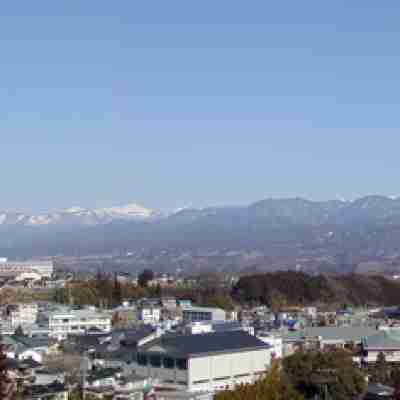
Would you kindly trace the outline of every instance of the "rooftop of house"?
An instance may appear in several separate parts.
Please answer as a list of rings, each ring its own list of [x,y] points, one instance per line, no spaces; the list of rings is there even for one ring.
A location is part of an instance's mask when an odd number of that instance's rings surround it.
[[[228,331],[226,332],[218,332],[195,335],[182,335],[164,336],[140,347],[138,350],[139,352],[160,353],[166,353],[181,356],[193,356],[202,354],[236,352],[246,350],[255,350],[268,349],[269,345],[243,331]]]
[[[34,337],[13,335],[12,337],[17,343],[21,343],[22,344],[28,348],[32,348],[47,347],[49,346],[49,338],[43,337]]]
[[[384,397],[391,398],[392,398],[394,391],[392,387],[384,385],[377,383],[379,384],[370,383],[368,386],[367,391],[367,395],[373,395],[379,397],[386,398]]]
[[[110,334],[105,334],[99,335],[76,335],[68,337],[67,341],[64,345],[66,349],[70,350],[74,349],[80,351],[78,352],[83,352],[94,349],[96,351],[105,351],[109,345],[108,338],[110,338]]]
[[[217,332],[229,331],[233,331],[242,329],[242,324],[238,321],[200,321],[198,322],[193,322],[189,324],[188,323],[188,327],[194,328],[197,327],[210,327],[212,331]]]
[[[65,392],[67,390],[63,384],[57,381],[54,381],[54,382],[48,385],[36,385],[28,386],[24,388],[24,395],[25,397],[30,399],[39,398],[39,399],[44,397],[42,396],[53,395]]]
[[[396,349],[400,349],[400,330],[396,329],[391,330],[385,330],[380,332],[373,335],[364,337],[362,341],[363,346],[366,350],[371,349],[369,350],[378,349],[388,349],[392,350]]]
[[[109,314],[100,310],[92,309],[71,309],[65,308],[67,309],[62,309],[54,311],[49,316],[53,318],[57,317],[70,316],[76,318],[81,318],[79,319],[85,318],[89,319],[90,318],[110,318]]]
[[[121,372],[121,368],[103,368],[93,371],[88,375],[87,380],[90,383],[100,380],[106,379],[112,377]]]
[[[154,328],[152,326],[148,325],[142,325],[142,326],[135,328],[127,329],[116,332],[115,334],[119,335],[121,341],[126,345],[136,345],[142,340],[154,334],[155,332]]]
[[[303,335],[307,337],[322,337],[323,340],[339,341],[340,340],[347,342],[361,342],[363,337],[373,335],[377,333],[377,329],[372,327],[366,326],[362,326],[356,327],[350,326],[348,327],[309,327],[303,330]]]
[[[184,306],[183,308],[183,312],[187,311],[196,312],[213,312],[217,311],[220,312],[224,312],[224,310],[220,308],[212,307],[191,306],[190,306]]]
[[[24,336],[19,336],[13,335],[11,336],[2,336],[1,342],[5,345],[8,350],[13,352],[17,354],[20,354],[29,349],[45,348],[49,346],[49,338],[36,338]]]

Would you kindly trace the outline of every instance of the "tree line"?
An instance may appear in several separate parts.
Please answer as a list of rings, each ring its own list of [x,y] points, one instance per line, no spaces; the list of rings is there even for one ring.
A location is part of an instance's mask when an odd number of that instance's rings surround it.
[[[241,277],[233,289],[232,294],[233,298],[240,303],[264,304],[274,308],[290,305],[333,304],[350,304],[355,306],[378,305],[400,305],[400,284],[380,276],[369,276],[352,274],[348,275],[336,276],[321,275],[311,276],[301,272],[286,271],[272,273],[258,274]]]
[[[201,282],[195,288],[177,287],[162,287],[159,285],[149,285],[154,278],[154,274],[152,270],[145,269],[139,274],[137,283],[119,281],[117,276],[99,272],[92,279],[84,280],[77,280],[68,282],[64,288],[56,289],[54,293],[54,301],[60,303],[78,306],[93,305],[103,308],[108,308],[120,305],[122,301],[127,299],[132,300],[143,298],[158,298],[171,296],[180,299],[187,299],[198,305],[222,308],[227,311],[233,310],[235,305],[228,288],[221,288],[216,280],[213,281]]]

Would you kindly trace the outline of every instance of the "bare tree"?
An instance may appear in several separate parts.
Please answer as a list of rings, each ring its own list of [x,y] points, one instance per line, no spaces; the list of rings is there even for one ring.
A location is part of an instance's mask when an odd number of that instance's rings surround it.
[[[81,384],[81,377],[82,365],[85,359],[81,355],[77,354],[62,354],[60,355],[55,355],[47,356],[44,360],[44,366],[55,373],[64,374],[65,378],[65,383],[70,386],[73,387]]]

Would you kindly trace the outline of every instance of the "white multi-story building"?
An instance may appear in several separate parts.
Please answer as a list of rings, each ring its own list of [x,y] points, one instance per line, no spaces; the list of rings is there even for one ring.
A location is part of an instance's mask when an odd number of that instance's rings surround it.
[[[86,309],[84,310],[67,310],[63,312],[55,312],[49,315],[49,328],[50,332],[49,336],[56,338],[60,340],[65,338],[70,334],[82,334],[94,329],[106,332],[111,332],[111,315],[91,309]]]
[[[212,321],[226,321],[226,312],[222,309],[218,308],[204,307],[184,307],[182,310],[183,318],[183,322],[189,322]]]
[[[159,322],[161,317],[161,309],[157,307],[142,307],[140,310],[140,320],[145,324],[155,324]]]
[[[38,305],[34,303],[30,303],[24,304],[21,303],[14,306],[13,305],[9,306],[9,314],[11,322],[12,327],[16,327],[21,325],[31,325],[36,323],[38,314]]]
[[[163,336],[138,348],[136,370],[139,375],[149,378],[156,387],[182,390],[192,392],[212,392],[234,387],[240,384],[252,383],[264,375],[271,362],[270,347],[258,339],[242,331],[233,331],[194,335],[180,335],[169,337]]]
[[[52,275],[54,270],[54,266],[52,261],[37,261],[33,260],[27,261],[7,261],[7,259],[3,259],[0,263],[0,276],[11,277],[16,278],[22,274],[33,273],[37,273],[43,278],[50,278]]]
[[[362,361],[367,364],[374,364],[377,360],[380,353],[383,353],[387,362],[396,364],[400,363],[400,331],[397,329],[391,329],[380,331],[373,335],[362,338],[361,347],[362,345]]]
[[[188,323],[184,328],[184,332],[190,334],[199,334],[215,332],[222,332],[235,331],[240,330],[248,333],[254,336],[254,328],[250,326],[243,325],[237,321],[200,321],[196,322]]]

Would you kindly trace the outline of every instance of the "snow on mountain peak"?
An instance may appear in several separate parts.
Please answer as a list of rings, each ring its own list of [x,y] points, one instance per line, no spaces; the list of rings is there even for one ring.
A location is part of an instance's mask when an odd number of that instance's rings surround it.
[[[149,209],[135,203],[131,203],[124,206],[94,209],[87,209],[80,207],[72,207],[53,212],[48,212],[37,214],[26,214],[15,212],[4,212],[0,213],[0,225],[10,225],[14,224],[34,226],[55,225],[55,224],[66,225],[93,225],[109,223],[115,220],[124,220],[129,221],[144,220],[157,215],[153,210]]]
[[[106,208],[102,208],[93,210],[96,215],[103,216],[123,217],[132,218],[148,218],[154,215],[154,211],[146,208],[136,203],[131,203],[126,205]]]
[[[62,210],[63,213],[68,213],[72,214],[84,212],[87,211],[83,208],[79,207],[72,207]]]

